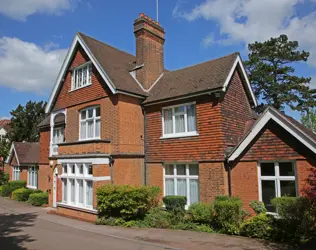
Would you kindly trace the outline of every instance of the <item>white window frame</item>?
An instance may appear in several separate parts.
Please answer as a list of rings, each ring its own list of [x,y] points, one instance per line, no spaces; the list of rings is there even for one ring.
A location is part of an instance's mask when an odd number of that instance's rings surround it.
[[[61,177],[62,183],[62,204],[70,206],[84,209],[93,210],[93,175],[94,174],[90,175],[88,173],[88,166],[92,165],[92,170],[94,166],[90,163],[66,163],[68,164],[63,164],[62,169],[63,169]],[[89,181],[91,181],[92,183],[92,204],[90,205],[89,206],[86,194],[87,186]],[[79,181],[83,180],[83,203],[79,202]],[[71,181],[69,180],[74,180],[75,190],[75,199],[73,203],[71,200]],[[64,193],[65,185],[64,181],[67,182],[66,198],[65,200]],[[80,174],[80,165],[83,165],[83,174]],[[75,167],[75,174],[72,174],[72,165],[76,166]],[[64,172],[64,167],[67,167],[67,173]]]
[[[200,188],[199,175],[190,175],[189,172],[189,165],[197,165],[198,167],[198,172],[199,170],[199,164],[197,163],[173,163],[167,164],[167,163],[163,165],[163,178],[164,196],[166,196],[166,179],[173,179],[174,181],[174,191],[176,196],[177,194],[177,179],[186,179],[187,203],[185,207],[187,210],[191,204],[190,195],[190,180],[195,179],[193,180],[198,180],[198,199],[200,202]],[[177,175],[177,165],[185,165],[186,169],[186,175]],[[166,172],[166,166],[170,166],[168,165],[173,165],[173,175],[167,175]]]
[[[64,140],[64,127],[54,127],[53,130],[53,145],[55,145],[63,142]],[[60,135],[59,137],[55,137],[55,131],[59,131],[59,135]]]
[[[298,197],[298,183],[296,173],[296,166],[295,161],[289,160],[282,160],[280,161],[262,161],[258,162],[258,185],[259,201],[263,201],[262,196],[262,180],[266,180],[275,181],[275,191],[276,197],[281,197],[281,186],[280,181],[295,181],[296,197]],[[293,167],[294,172],[294,176],[280,176],[279,165],[279,163],[283,163],[281,162],[287,163],[291,163]],[[261,164],[263,163],[272,163],[274,164],[275,176],[261,176]]]
[[[92,140],[97,139],[101,139],[101,125],[102,127],[101,120],[101,106],[90,106],[90,107],[80,110],[79,119],[79,141]],[[88,138],[88,122],[93,120],[94,134],[94,136]],[[86,136],[85,138],[81,138],[81,123],[84,122],[85,122],[86,126],[86,130],[85,134]],[[100,121],[100,127],[99,136],[96,136],[96,121]],[[88,110],[91,110],[89,109],[93,109],[93,113],[92,118],[88,118]],[[96,109],[99,108],[100,110],[100,116],[97,117],[96,114]],[[82,112],[86,112],[86,118],[84,119],[82,119]]]
[[[30,166],[29,165],[28,170],[27,187],[31,189],[37,189],[38,187],[38,168],[35,166]]]
[[[13,166],[12,169],[12,179],[13,181],[18,180],[20,180],[20,167],[18,166]]]
[[[92,64],[91,62],[87,62],[73,69],[72,75],[72,79],[71,90],[72,91],[86,87],[91,85],[92,83]],[[76,83],[75,79],[77,75],[76,75],[78,70],[82,69],[81,77],[82,81],[80,86],[77,86]],[[83,78],[84,74],[83,69],[86,69],[84,68],[89,69],[89,67],[91,71],[89,73],[89,70],[86,70],[86,82],[83,82]],[[78,81],[77,83],[78,85],[80,84]]]
[[[166,107],[162,108],[162,114],[161,112],[162,120],[162,134],[161,139],[166,138],[186,137],[189,136],[197,136],[199,135],[197,129],[197,119],[196,102],[191,102],[187,103],[176,105]],[[175,114],[175,108],[180,107],[181,107],[184,106],[184,110],[183,115],[184,113],[185,132],[176,133]],[[190,105],[195,105],[195,117],[196,129],[197,130],[188,132],[188,125],[187,110],[187,106],[189,106]],[[171,109],[172,109],[172,117],[173,129],[173,133],[167,134],[165,134],[164,117],[164,111]]]

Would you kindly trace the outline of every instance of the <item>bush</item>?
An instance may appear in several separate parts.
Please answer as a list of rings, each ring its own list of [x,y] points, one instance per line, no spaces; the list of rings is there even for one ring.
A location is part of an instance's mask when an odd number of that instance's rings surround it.
[[[158,228],[169,228],[170,224],[172,224],[172,215],[166,211],[162,210],[162,209],[157,207],[150,210],[146,215],[144,219],[139,226],[139,227]]]
[[[18,189],[22,188],[26,188],[26,181],[20,180],[15,180],[17,181],[13,181],[9,182],[11,191],[12,192]]]
[[[269,240],[273,239],[274,235],[273,232],[273,217],[274,216],[263,213],[261,213],[249,219],[242,223],[241,228],[240,235],[255,238],[259,238]]]
[[[124,226],[125,222],[126,223],[124,219],[120,218],[109,217],[107,218],[104,217],[100,218],[101,217],[97,218],[96,223],[97,225],[101,225],[116,226]]]
[[[48,204],[48,193],[46,192],[38,192],[30,194],[29,198],[28,199],[28,203],[34,206],[42,206],[46,204]]]
[[[9,182],[9,178],[10,178],[8,173],[6,173],[1,170],[0,171],[0,186],[7,184]]]
[[[0,196],[5,197],[9,197],[11,194],[10,184],[8,183],[0,187]]]
[[[12,198],[13,200],[20,201],[24,202],[28,200],[30,195],[34,193],[38,193],[43,191],[39,190],[35,190],[23,188],[21,188],[14,190],[12,193]]]
[[[315,236],[316,227],[315,229],[315,223],[313,219],[313,213],[310,202],[307,198],[303,197],[295,198],[297,197],[279,197],[271,200],[272,205],[276,208],[279,216],[275,223],[276,223],[277,233],[277,240],[285,241],[295,243],[304,243],[316,237]]]
[[[148,211],[152,208],[158,205],[159,201],[158,196],[159,198],[160,190],[158,187],[154,187],[144,186],[136,187],[125,185],[120,186],[116,185],[104,185],[97,190],[97,200],[99,216],[107,218],[110,217],[119,217],[125,220],[130,220],[138,218],[143,218]]]
[[[181,223],[175,224],[170,226],[170,229],[179,230],[186,230],[198,232],[205,232],[212,233],[214,232],[212,228],[208,225],[204,225],[204,224],[201,225],[193,223],[183,222],[179,222]]]
[[[244,210],[242,208],[242,201],[238,198],[235,197],[222,199],[222,197],[219,199],[215,199],[214,204],[214,212],[215,210],[214,220],[216,228],[218,228],[221,233],[232,234],[238,234],[240,229],[240,225],[242,221],[245,214]]]
[[[176,212],[184,212],[185,210],[185,206],[187,203],[187,198],[184,196],[165,196],[164,198],[163,196],[163,201],[167,210],[167,211]]]
[[[260,214],[262,213],[266,213],[267,212],[267,208],[266,210],[264,203],[261,201],[253,200],[255,201],[251,201],[249,205],[250,205],[250,206],[258,216]]]
[[[197,203],[193,204],[189,207],[188,212],[190,216],[190,220],[193,222],[201,224],[210,224],[213,218],[214,212],[213,208],[211,204],[200,203]]]

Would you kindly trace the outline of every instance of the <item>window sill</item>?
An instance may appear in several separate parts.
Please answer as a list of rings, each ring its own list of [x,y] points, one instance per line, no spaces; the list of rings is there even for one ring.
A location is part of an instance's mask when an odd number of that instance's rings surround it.
[[[68,204],[62,202],[58,202],[57,205],[58,207],[62,207],[71,209],[84,212],[95,214],[98,214],[98,211],[94,209],[90,208],[82,207],[77,206]]]
[[[192,137],[195,137],[200,135],[196,132],[191,132],[189,133],[183,133],[168,135],[164,135],[160,137],[160,139],[164,139],[177,138]]]
[[[27,186],[29,185],[25,186],[29,189],[37,189],[37,187],[33,186]]]
[[[75,89],[73,89],[67,92],[69,93],[74,92],[74,91],[88,87],[92,85],[92,83],[89,84]]]

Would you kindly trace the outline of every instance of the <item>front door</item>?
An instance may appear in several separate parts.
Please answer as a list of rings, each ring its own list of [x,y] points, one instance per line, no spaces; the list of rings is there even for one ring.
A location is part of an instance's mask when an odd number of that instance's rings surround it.
[[[57,207],[57,187],[58,175],[58,171],[57,166],[54,170],[53,181],[53,207]]]

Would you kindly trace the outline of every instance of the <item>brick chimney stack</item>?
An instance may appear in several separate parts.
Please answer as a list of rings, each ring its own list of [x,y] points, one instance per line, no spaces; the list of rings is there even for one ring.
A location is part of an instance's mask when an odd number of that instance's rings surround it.
[[[138,68],[136,71],[136,77],[138,81],[142,84],[145,89],[149,89],[151,86],[164,71],[164,50],[163,46],[165,41],[164,36],[165,33],[163,28],[160,25],[160,24],[149,17],[141,13],[139,17],[134,21],[134,32],[136,39],[136,67]]]

